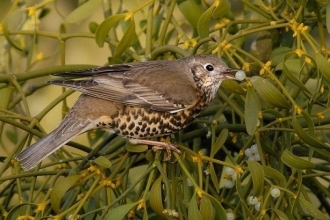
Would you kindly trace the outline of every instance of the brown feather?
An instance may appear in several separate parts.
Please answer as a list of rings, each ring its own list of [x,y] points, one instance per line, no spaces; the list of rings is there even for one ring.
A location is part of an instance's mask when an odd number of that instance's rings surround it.
[[[153,62],[147,62],[129,65],[131,66],[126,65],[122,68],[118,65],[93,69],[92,74],[81,72],[81,76],[91,75],[93,77],[88,80],[53,80],[48,83],[59,85],[80,91],[85,94],[102,99],[118,102],[132,106],[148,107],[153,110],[174,112],[182,110],[187,106],[192,104],[198,97],[199,93],[194,82],[192,77],[188,74],[183,74],[174,70],[165,61],[157,63]],[[179,61],[172,61],[173,65],[177,66],[182,65]],[[163,81],[165,74],[167,81]],[[164,70],[161,72],[157,71],[160,69]],[[151,78],[153,83],[149,82]]]

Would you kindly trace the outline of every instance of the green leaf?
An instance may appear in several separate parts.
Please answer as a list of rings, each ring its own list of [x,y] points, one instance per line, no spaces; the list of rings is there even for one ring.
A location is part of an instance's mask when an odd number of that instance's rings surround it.
[[[5,130],[6,137],[10,140],[11,143],[16,144],[18,141],[18,137],[17,132],[18,131],[14,132],[10,130]]]
[[[38,17],[38,19],[41,19],[47,16],[51,11],[49,8],[42,8],[42,10]]]
[[[52,208],[54,209],[56,213],[60,213],[61,211],[60,207],[61,205],[61,201],[65,194],[71,187],[75,185],[80,178],[82,176],[78,175],[74,175],[58,179],[50,194],[50,200]]]
[[[273,50],[270,56],[270,60],[272,63],[272,65],[277,66],[284,61],[283,60],[284,55],[290,52],[292,52],[292,49],[288,47],[279,47],[281,48],[277,48]]]
[[[224,144],[228,137],[229,133],[228,129],[223,129],[216,140],[215,144],[211,147],[211,151],[210,156],[211,157],[213,158],[215,155],[221,148]]]
[[[302,58],[289,58],[292,56],[296,56],[296,53],[294,52],[290,52],[292,53],[287,53],[284,57],[284,61],[278,64],[275,69],[276,71],[278,70],[282,70],[284,71],[283,63],[285,62],[285,63],[287,67],[295,76],[301,73],[307,73],[306,68],[302,69],[302,65],[304,61],[305,62]]]
[[[148,150],[148,145],[144,145],[140,144],[139,145],[135,145],[128,143],[125,146],[126,150],[130,152],[136,153],[140,153],[144,152]]]
[[[69,23],[75,23],[80,21],[86,18],[92,14],[93,14],[95,10],[99,7],[102,1],[103,0],[90,0],[81,5],[70,13],[66,18],[65,21]]]
[[[9,16],[4,20],[3,25],[3,34],[8,44],[12,46],[14,48],[22,52],[24,49],[22,48],[12,40],[17,38],[13,38],[9,30],[10,21],[15,20],[17,19],[14,17],[20,17],[22,12],[18,11],[16,11],[14,12],[9,14]]]
[[[321,73],[329,83],[330,81],[330,64],[324,56],[319,53],[316,53],[315,57],[315,61],[319,70]]]
[[[268,167],[263,166],[265,176],[268,178],[275,179],[273,180],[277,181],[280,186],[285,186],[286,182],[286,179],[282,173],[275,169],[271,167],[266,166]]]
[[[299,197],[299,202],[301,206],[303,206],[305,212],[306,212],[313,218],[311,219],[326,220],[328,219],[325,215],[325,214],[320,211],[315,204],[313,204],[309,202],[303,198]]]
[[[293,73],[289,68],[289,66],[293,66],[288,63],[289,60],[283,62],[283,71],[288,78],[294,85],[298,87],[305,92],[310,95],[311,95],[310,92],[305,86]],[[298,65],[293,65],[296,66]]]
[[[288,166],[292,168],[299,169],[299,170],[308,169],[312,169],[316,167],[316,165],[315,164],[311,162],[296,156],[287,149],[285,149],[281,156],[281,161]]]
[[[143,50],[143,46],[142,48],[139,37],[136,32],[135,30],[130,37],[130,45],[134,51],[139,51]],[[125,32],[131,23],[131,19],[130,19],[127,21],[120,22],[120,26],[121,26],[123,32]],[[148,27],[144,27],[146,28],[142,28],[142,30],[144,30]],[[137,30],[141,30],[139,26]]]
[[[215,217],[215,211],[210,200],[204,195],[203,195],[200,201],[200,212],[202,219],[204,219],[213,220]]]
[[[283,118],[284,116],[282,113],[274,109],[267,109],[262,112],[264,113],[268,113],[273,115],[277,118]]]
[[[312,136],[310,133],[305,132],[299,123],[296,117],[296,113],[295,115],[294,113],[292,121],[292,125],[296,133],[302,141],[311,146],[317,148],[325,149],[329,150],[330,148],[329,146],[321,142],[314,137],[314,129],[311,129]],[[303,114],[309,125],[309,129],[310,128],[311,128],[310,126],[313,126],[313,123],[307,114]]]
[[[258,162],[254,161],[247,161],[248,167],[251,174],[253,185],[253,195],[258,196],[264,186],[264,170],[263,168]]]
[[[129,13],[122,13],[124,14],[119,14],[111,16],[104,20],[99,26],[96,31],[95,40],[99,47],[103,47],[105,39],[107,36],[111,28],[112,28],[121,20],[125,18],[128,14]]]
[[[258,93],[265,101],[266,102],[276,107],[284,108],[289,109],[291,106],[281,92],[271,83],[268,80],[258,76],[255,76],[251,77],[251,82]]]
[[[95,34],[97,30],[97,29],[99,26],[99,24],[95,22],[90,22],[89,25],[89,30],[90,32]]]
[[[302,112],[301,112],[304,117],[305,121],[306,120],[308,128],[308,132],[313,138],[315,134],[315,127],[312,119],[308,113],[306,111],[302,110]],[[295,115],[294,116],[295,118]]]
[[[191,220],[203,220],[203,219],[200,212],[198,208],[196,196],[196,193],[194,193],[189,203],[188,210],[188,219]]]
[[[270,209],[272,210],[276,213],[279,218],[279,220],[289,220],[289,219],[285,213],[278,209]]]
[[[263,150],[267,153],[275,157],[279,156],[278,155],[278,153],[274,150],[272,146],[270,146],[262,140],[260,140],[260,142],[262,149]]]
[[[107,215],[103,218],[106,219],[117,219],[119,220],[124,218],[130,210],[131,210],[136,206],[138,205],[140,201],[138,201],[134,203],[129,203],[124,205],[120,205],[120,206],[113,209],[109,211]]]
[[[229,133],[230,132],[226,129],[223,129],[220,134],[217,138],[215,144],[211,147],[211,151],[210,156],[211,157],[213,158],[217,152],[221,149],[228,137]],[[210,162],[209,165],[209,171],[211,178],[212,181],[215,186],[219,186],[218,176],[215,171],[214,166],[212,162]],[[215,189],[218,191],[219,189],[220,188]]]
[[[210,22],[214,8],[215,8],[213,4],[212,6],[205,11],[200,17],[197,26],[197,31],[201,39],[205,38],[209,36],[209,32]]]
[[[166,220],[166,216],[163,212],[164,210],[162,192],[162,176],[158,177],[152,185],[152,186],[150,190],[150,195],[149,200],[151,209],[158,215],[162,218]]]
[[[224,80],[221,84],[221,88],[222,88],[226,91],[230,93],[232,93],[240,95],[245,95],[246,93],[246,92],[240,85],[237,81],[233,80]]]
[[[83,220],[93,220],[97,219],[98,213],[94,212],[96,208],[97,209],[99,207],[100,203],[98,200],[97,196],[93,197],[91,197],[84,203],[83,208],[85,213],[90,213],[89,215],[85,216],[84,216]]]
[[[227,219],[227,214],[225,210],[219,201],[212,196],[206,193],[203,193],[203,196],[207,197],[211,202],[213,206],[215,211],[215,214],[216,218],[214,219]]]
[[[231,5],[229,1],[227,0],[221,0],[219,1],[218,2],[217,6],[214,10],[212,14],[212,17],[215,18],[222,18],[230,11],[231,7]]]
[[[245,122],[247,133],[251,136],[253,136],[256,129],[259,121],[258,117],[259,111],[259,104],[257,96],[252,88],[248,87],[247,89],[247,93],[245,103],[245,114],[244,112],[245,118]]]
[[[38,207],[38,204],[30,203],[25,203],[17,205],[16,205],[10,209],[10,210],[7,215],[5,219],[10,220],[15,219],[19,219],[23,217],[21,216],[28,214],[27,211]],[[31,215],[33,214],[31,213],[30,213]]]
[[[215,170],[214,165],[211,161],[209,164],[209,173],[211,177],[212,182],[214,185],[215,187],[216,185],[216,191],[219,192],[220,188],[218,187],[219,185],[218,176],[216,171]]]
[[[132,37],[135,33],[135,22],[133,17],[132,16],[131,21],[120,42],[119,43],[116,48],[113,57],[113,59],[117,59],[128,49],[132,42],[131,36]]]
[[[255,218],[246,203],[245,192],[244,194],[242,188],[243,190],[242,184],[240,178],[237,178],[236,181],[236,190],[239,196],[241,202],[240,203],[243,208],[244,214],[245,214],[244,219],[255,219]],[[219,219],[221,219],[220,217]]]
[[[105,157],[104,156],[100,156],[98,157],[94,160],[92,161],[96,164],[101,167],[106,168],[110,168],[112,165],[111,161]]]
[[[200,17],[202,14],[203,10],[201,6],[201,4],[197,4],[195,0],[185,0],[183,1],[178,1],[178,6],[180,10],[189,23],[195,28],[197,27],[198,21]]]

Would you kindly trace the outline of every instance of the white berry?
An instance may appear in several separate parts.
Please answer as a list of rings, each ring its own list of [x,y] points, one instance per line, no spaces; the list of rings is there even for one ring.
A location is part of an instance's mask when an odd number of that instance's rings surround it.
[[[246,75],[244,71],[242,70],[240,70],[235,73],[235,77],[236,79],[241,81],[245,79],[246,77]]]
[[[255,161],[260,161],[260,157],[259,153],[255,153],[257,154],[253,155]]]
[[[259,203],[258,201],[255,205],[255,207],[256,211],[260,211],[261,205],[260,201]]]
[[[248,199],[249,204],[254,205],[258,203],[258,198],[253,196],[250,196]]]
[[[225,172],[224,170],[225,174],[230,175],[234,174],[235,172],[235,170],[233,168],[229,167],[225,167]]]
[[[252,148],[250,148],[252,153],[254,154],[258,153],[258,148],[256,144],[255,144],[250,147]]]
[[[271,191],[271,196],[274,198],[278,198],[280,196],[281,192],[278,188],[273,188]]]
[[[246,154],[244,155],[248,157],[252,156],[252,153],[250,148],[247,148],[244,153]]]
[[[227,215],[227,219],[230,220],[234,220],[235,218],[235,217],[234,213],[228,212],[230,213],[225,214]]]
[[[224,183],[224,187],[228,189],[233,188],[235,186],[235,182],[230,180],[226,179]]]

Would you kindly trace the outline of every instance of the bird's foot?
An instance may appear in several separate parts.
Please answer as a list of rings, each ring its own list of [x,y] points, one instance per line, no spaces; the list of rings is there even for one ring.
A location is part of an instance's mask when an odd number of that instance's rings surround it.
[[[172,153],[173,152],[175,152],[179,154],[182,152],[176,146],[170,143],[165,139],[164,138],[165,142],[155,141],[149,140],[133,139],[129,139],[129,142],[132,144],[144,144],[154,146],[152,147],[153,151],[162,150],[166,150],[167,154],[166,159],[165,157],[164,161],[168,161],[171,159]]]

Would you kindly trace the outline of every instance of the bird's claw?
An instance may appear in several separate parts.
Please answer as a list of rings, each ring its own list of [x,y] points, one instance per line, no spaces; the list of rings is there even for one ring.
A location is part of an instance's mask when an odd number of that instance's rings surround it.
[[[168,161],[171,159],[172,153],[173,152],[177,152],[175,153],[181,154],[181,151],[174,145],[169,143],[156,141],[148,140],[132,139],[128,140],[133,144],[144,144],[153,146],[152,149],[153,151],[162,150],[166,150],[167,154],[166,159],[165,157],[164,161]]]

